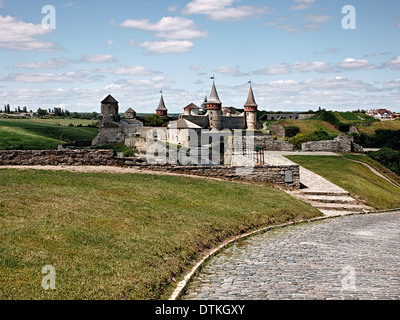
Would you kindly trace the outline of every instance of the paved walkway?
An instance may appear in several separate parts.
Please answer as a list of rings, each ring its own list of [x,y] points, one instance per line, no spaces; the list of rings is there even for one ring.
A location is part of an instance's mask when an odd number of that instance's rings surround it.
[[[400,212],[378,214],[347,216],[319,222],[293,226],[249,238],[230,247],[211,260],[203,269],[200,275],[189,287],[185,299],[208,300],[212,299],[271,300],[286,299],[292,300],[303,299],[361,299],[393,299],[400,300]]]

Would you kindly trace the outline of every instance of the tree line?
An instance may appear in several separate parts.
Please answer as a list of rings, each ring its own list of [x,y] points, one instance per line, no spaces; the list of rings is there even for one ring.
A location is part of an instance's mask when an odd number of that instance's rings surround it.
[[[50,116],[54,117],[71,118],[80,119],[95,120],[99,120],[99,114],[96,112],[86,113],[70,112],[70,111],[55,107],[56,108],[50,108],[46,109],[38,108],[36,112],[34,112],[31,110],[28,111],[26,105],[22,108],[19,106],[13,110],[9,104],[5,104],[3,109],[0,109],[0,113],[17,115],[23,113],[30,113],[39,117],[43,117]]]

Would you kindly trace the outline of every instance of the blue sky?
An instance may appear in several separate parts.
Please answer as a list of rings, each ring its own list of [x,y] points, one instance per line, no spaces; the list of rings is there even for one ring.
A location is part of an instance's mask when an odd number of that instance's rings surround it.
[[[39,107],[59,107],[74,111],[100,111],[100,101],[110,93],[120,102],[121,112],[131,107],[138,112],[154,112],[159,102],[159,91],[163,90],[166,105],[171,113],[182,112],[184,107],[192,102],[199,105],[211,89],[211,76],[215,75],[218,91],[224,106],[242,107],[246,100],[250,78],[260,110],[295,111],[323,108],[337,110],[385,108],[400,112],[400,0],[371,1],[365,0],[285,0],[281,1],[253,0],[151,0],[145,1],[107,0],[0,0],[0,106],[9,103],[12,107],[25,106],[35,110]],[[352,5],[356,11],[356,29],[347,30],[342,27],[342,7]],[[56,30],[43,29],[42,20],[46,15],[41,12],[44,5],[52,5],[56,11]]]

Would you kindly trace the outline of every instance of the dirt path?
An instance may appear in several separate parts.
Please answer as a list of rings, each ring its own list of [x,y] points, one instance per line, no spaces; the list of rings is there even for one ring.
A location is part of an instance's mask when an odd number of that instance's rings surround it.
[[[359,163],[365,166],[369,169],[375,174],[385,180],[390,183],[394,186],[398,188],[400,188],[400,186],[399,186],[393,182],[388,178],[369,165],[363,162],[355,160],[349,159],[347,159],[354,162]]]

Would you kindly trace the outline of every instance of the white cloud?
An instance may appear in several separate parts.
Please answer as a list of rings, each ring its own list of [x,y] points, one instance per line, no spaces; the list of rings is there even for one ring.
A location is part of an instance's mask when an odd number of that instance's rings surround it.
[[[72,7],[74,4],[74,2],[72,1],[64,4],[62,4],[62,7]]]
[[[118,61],[110,54],[107,54],[103,55],[87,55],[82,58],[82,61],[89,63],[108,63]]]
[[[44,52],[56,52],[60,50],[59,46],[52,42],[48,42],[38,39],[51,33],[51,29],[44,29],[41,24],[37,24],[27,23],[16,18],[9,16],[4,17],[0,15],[0,47],[17,51],[30,51],[28,50]]]
[[[19,63],[12,65],[17,68],[34,69],[58,69],[66,66],[66,64],[70,62],[70,59],[64,58],[54,58],[44,62],[31,62]]]
[[[54,74],[50,73],[44,74],[36,74],[38,73],[30,74],[12,74],[7,77],[7,81],[30,83],[52,83],[56,82],[67,83],[72,83],[76,82],[85,83],[90,83],[99,81],[102,77],[101,76],[91,75],[91,71],[87,70],[79,70],[81,71],[69,72],[62,74]]]
[[[204,68],[204,66],[196,65],[192,65],[188,67],[192,70],[193,70],[197,71],[205,69]]]
[[[278,75],[291,74],[292,72],[289,66],[288,66],[284,64],[280,64],[280,65],[273,66],[258,70],[255,71],[254,74],[271,75]]]
[[[294,4],[290,7],[290,10],[295,11],[308,9],[313,6],[313,4],[317,1],[315,0],[293,0]]]
[[[400,89],[400,79],[397,79],[393,80],[387,81],[383,84],[385,87],[394,88]]]
[[[155,41],[153,42],[149,41],[139,44],[140,47],[143,47],[150,51],[154,53],[166,54],[173,53],[171,54],[178,53],[185,53],[190,51],[194,46],[194,44],[190,41],[186,40],[182,41],[178,41],[170,40],[168,41]]]
[[[310,88],[322,90],[336,90],[355,91],[371,89],[372,85],[361,81],[357,79],[349,79],[341,77],[329,77],[321,79],[312,79],[304,81],[304,84]]]
[[[205,31],[198,30],[196,24],[192,20],[180,17],[164,17],[156,23],[152,23],[147,19],[127,20],[120,24],[121,27],[132,28],[140,29],[153,32],[155,36],[160,38],[172,40],[177,40],[186,39],[184,40],[199,38],[204,38],[208,37],[208,33]]]
[[[319,54],[323,55],[328,54],[336,54],[340,52],[342,50],[338,48],[328,48],[328,49],[321,51],[314,51],[314,54]]]
[[[143,66],[120,66],[122,67],[114,68],[107,68],[96,70],[97,72],[117,75],[138,76],[144,76],[154,74],[160,72],[155,72],[150,70]]]
[[[300,72],[313,72],[326,73],[333,72],[332,68],[327,64],[324,62],[317,61],[315,62],[298,62],[294,63],[291,67],[297,71]]]
[[[274,27],[278,29],[283,30],[287,32],[294,33],[312,32],[320,29],[324,25],[331,21],[332,19],[329,15],[315,14],[308,14],[300,15],[296,14],[291,17],[280,18],[275,21],[271,21],[265,24],[265,25]]]
[[[115,40],[108,40],[106,43],[107,46],[109,46],[115,43]]]
[[[128,43],[128,47],[134,47],[135,45],[135,39],[133,38],[131,39],[130,39]]]
[[[257,16],[269,13],[270,9],[266,6],[259,7],[255,6],[243,6],[231,7],[236,0],[194,0],[189,2],[182,11],[183,14],[202,14],[213,20],[217,20],[221,21],[226,20],[240,20],[249,18],[253,18]]]
[[[366,60],[359,60],[352,58],[347,58],[337,64],[337,66],[343,69],[352,70],[369,70],[374,69],[377,67],[375,65],[371,64]]]
[[[239,68],[237,67],[232,68],[225,66],[221,66],[216,69],[216,72],[223,74],[234,76],[248,76],[249,74],[250,73],[245,73],[241,72]]]
[[[392,59],[385,62],[384,67],[391,68],[389,69],[395,70],[399,70],[400,68],[400,56],[397,57]]]

